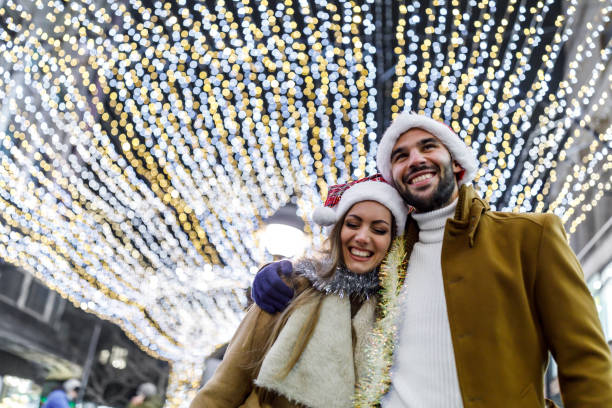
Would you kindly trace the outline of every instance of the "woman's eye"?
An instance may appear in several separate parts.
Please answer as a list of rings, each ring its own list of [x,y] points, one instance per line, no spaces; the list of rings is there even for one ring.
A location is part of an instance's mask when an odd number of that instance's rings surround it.
[[[358,228],[358,225],[353,223],[346,223],[345,225],[349,228],[355,229],[353,228]]]
[[[384,235],[388,233],[388,230],[386,229],[374,229],[374,232],[379,235]]]

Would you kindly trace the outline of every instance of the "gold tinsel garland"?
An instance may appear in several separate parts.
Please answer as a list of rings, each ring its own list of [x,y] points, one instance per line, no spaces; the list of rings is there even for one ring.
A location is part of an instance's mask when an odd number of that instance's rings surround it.
[[[363,408],[379,406],[381,398],[387,391],[391,381],[390,371],[393,361],[393,355],[397,332],[397,324],[400,306],[399,294],[403,282],[406,269],[404,262],[406,253],[405,248],[404,237],[397,237],[394,242],[391,250],[381,268],[380,277],[381,288],[379,301],[380,315],[372,332],[366,350],[367,371],[364,377],[359,379],[354,398],[354,406]]]

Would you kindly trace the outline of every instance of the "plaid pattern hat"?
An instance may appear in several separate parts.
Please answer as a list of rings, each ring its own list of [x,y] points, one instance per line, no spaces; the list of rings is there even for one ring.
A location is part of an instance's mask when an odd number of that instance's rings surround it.
[[[343,184],[332,185],[329,189],[327,198],[324,204],[325,207],[333,207],[339,202],[341,198],[343,193],[352,186],[358,183],[369,181],[377,181],[386,182],[379,172],[378,174],[360,179],[356,180]]]
[[[328,195],[323,207],[317,208],[313,213],[313,221],[318,224],[324,226],[332,225],[339,221],[354,204],[364,201],[375,201],[385,206],[392,214],[395,220],[398,234],[403,234],[408,211],[408,209],[400,195],[380,174],[367,177],[344,184],[334,185],[329,188]]]

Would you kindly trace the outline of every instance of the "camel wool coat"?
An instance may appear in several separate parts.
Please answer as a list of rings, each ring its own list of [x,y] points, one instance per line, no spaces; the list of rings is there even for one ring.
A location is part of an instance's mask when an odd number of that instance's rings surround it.
[[[443,280],[459,384],[465,408],[514,407],[519,408],[544,407],[544,376],[550,351],[558,364],[558,376],[565,408],[612,408],[612,362],[593,299],[585,283],[581,268],[571,248],[559,218],[552,214],[522,214],[490,211],[488,204],[478,197],[472,187],[462,185],[454,218],[446,221],[441,257]],[[414,220],[410,219],[405,233],[408,257],[418,237],[418,229]]]
[[[276,396],[273,405],[266,404],[260,405],[258,391],[253,382],[257,375],[256,369],[253,365],[257,359],[261,358],[261,351],[267,338],[264,333],[272,329],[276,315],[268,314],[253,304],[241,323],[229,344],[222,362],[217,368],[213,376],[197,394],[189,408],[230,408],[234,407],[249,408],[266,408],[270,407],[287,408],[300,407],[281,395]]]

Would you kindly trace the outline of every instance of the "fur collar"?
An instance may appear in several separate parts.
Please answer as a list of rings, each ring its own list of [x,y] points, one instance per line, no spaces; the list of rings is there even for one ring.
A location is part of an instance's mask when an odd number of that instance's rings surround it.
[[[280,333],[276,341],[264,358],[258,377],[255,382],[257,386],[275,391],[293,402],[316,408],[338,408],[351,407],[356,382],[365,369],[364,350],[367,342],[366,338],[374,323],[375,297],[371,298],[366,301],[352,320],[350,302],[348,298],[335,295],[325,295],[322,301],[319,319],[310,339],[297,363],[285,378],[279,379],[278,375],[284,368],[293,350],[296,338],[305,321],[316,306],[316,302],[309,303],[295,310]],[[355,329],[356,343],[354,347],[352,340],[352,329]]]
[[[379,289],[378,278],[379,270],[376,268],[368,273],[362,274],[353,273],[345,265],[338,265],[330,278],[322,278],[319,271],[326,271],[331,269],[332,264],[329,259],[320,260],[306,259],[301,259],[293,264],[293,269],[295,273],[308,279],[315,289],[326,294],[335,294],[341,297],[355,295],[365,299],[376,294]]]

